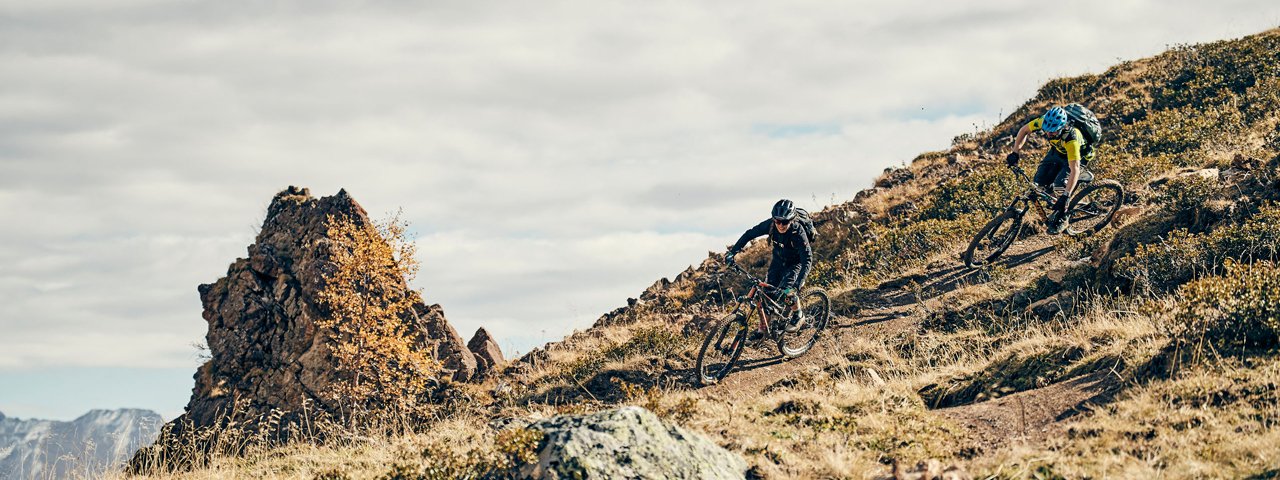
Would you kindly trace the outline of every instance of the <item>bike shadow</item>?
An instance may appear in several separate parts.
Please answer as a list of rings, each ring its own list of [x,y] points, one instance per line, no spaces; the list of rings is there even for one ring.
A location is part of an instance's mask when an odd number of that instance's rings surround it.
[[[850,321],[840,322],[832,322],[828,324],[827,329],[831,330],[840,329],[846,329],[855,328],[861,326],[879,323],[902,317],[901,313],[883,313],[865,317],[859,317],[857,321],[849,322]]]
[[[914,279],[918,287],[907,289],[903,286],[898,286],[898,290],[883,297],[896,307],[916,303],[921,300],[932,299],[955,290],[963,286],[980,283],[990,280],[989,269],[967,267],[963,265],[957,265],[918,275]],[[1010,255],[996,261],[994,265],[1004,268],[1014,268],[1028,264],[1054,251],[1054,246],[1050,245],[1034,250],[1015,255]]]

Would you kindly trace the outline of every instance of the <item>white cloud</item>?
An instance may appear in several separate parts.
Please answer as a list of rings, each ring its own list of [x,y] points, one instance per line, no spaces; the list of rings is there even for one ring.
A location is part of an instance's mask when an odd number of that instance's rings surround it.
[[[508,347],[521,349],[583,327],[663,276],[671,276],[732,240],[784,195],[814,208],[851,197],[884,168],[946,145],[953,136],[996,122],[1052,77],[1099,70],[1122,59],[1158,53],[1168,45],[1250,34],[1280,21],[1280,5],[1259,0],[1219,2],[1089,1],[1050,16],[1041,4],[1018,2],[740,2],[716,5],[673,2],[360,2],[211,2],[62,0],[0,3],[0,330],[0,369],[66,365],[173,366],[189,364],[189,343],[199,341],[205,328],[195,286],[215,280],[252,239],[271,194],[292,183],[326,196],[345,187],[375,215],[401,207],[419,232],[424,269],[418,283],[466,336],[484,324]]]

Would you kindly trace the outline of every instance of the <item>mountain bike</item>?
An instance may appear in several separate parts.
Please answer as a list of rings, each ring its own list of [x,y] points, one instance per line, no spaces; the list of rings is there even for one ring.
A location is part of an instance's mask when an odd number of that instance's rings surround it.
[[[733,309],[716,323],[704,339],[697,361],[697,372],[700,385],[711,385],[722,379],[732,370],[743,350],[748,344],[757,345],[769,340],[775,341],[780,352],[786,358],[792,358],[802,355],[812,348],[829,321],[831,308],[828,294],[820,288],[804,288],[794,305],[788,306],[769,293],[776,291],[775,287],[754,276],[736,264],[731,264],[731,268],[747,277],[752,286],[746,294],[736,298],[736,304]],[[790,312],[797,307],[803,315],[803,324],[795,332],[787,332],[786,327],[791,323]],[[752,328],[761,334],[758,339],[749,339]]]
[[[1013,166],[1014,173],[1030,186],[1025,196],[1018,196],[998,215],[983,227],[973,239],[962,258],[968,267],[985,265],[995,260],[1011,246],[1021,233],[1024,217],[1029,210],[1034,209],[1041,219],[1047,221],[1046,205],[1052,205],[1056,199],[1052,192],[1036,183],[1019,167]],[[1089,182],[1081,181],[1079,191],[1070,200],[1067,207],[1068,225],[1065,232],[1069,235],[1088,235],[1099,231],[1110,223],[1115,213],[1123,204],[1124,188],[1117,181],[1095,179]]]

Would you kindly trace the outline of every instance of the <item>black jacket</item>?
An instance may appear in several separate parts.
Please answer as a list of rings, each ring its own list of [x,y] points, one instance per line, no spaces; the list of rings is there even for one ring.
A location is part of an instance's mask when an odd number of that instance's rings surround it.
[[[780,233],[774,230],[772,219],[769,219],[746,231],[730,250],[738,253],[750,240],[769,234],[774,261],[782,260],[789,264],[807,268],[811,266],[812,258],[812,249],[803,227],[797,221],[793,221],[791,227],[784,233]]]

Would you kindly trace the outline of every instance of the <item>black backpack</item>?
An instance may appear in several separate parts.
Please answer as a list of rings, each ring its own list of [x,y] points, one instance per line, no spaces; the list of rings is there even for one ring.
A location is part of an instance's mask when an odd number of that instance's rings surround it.
[[[1072,103],[1063,107],[1069,119],[1071,126],[1079,130],[1083,135],[1088,145],[1096,145],[1100,139],[1102,131],[1100,122],[1093,112],[1079,103]]]

